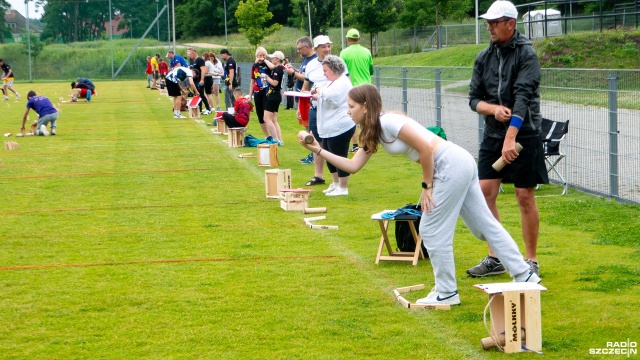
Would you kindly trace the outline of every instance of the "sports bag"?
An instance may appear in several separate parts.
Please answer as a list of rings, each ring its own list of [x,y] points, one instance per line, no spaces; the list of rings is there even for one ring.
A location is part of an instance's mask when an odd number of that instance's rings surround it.
[[[406,221],[395,221],[395,234],[397,249],[403,252],[415,252],[415,244],[409,223]],[[416,231],[419,231],[419,226],[422,214],[421,208],[420,204],[410,204],[398,209],[393,217],[395,220],[414,219],[413,221]],[[421,240],[420,242],[425,259],[429,257],[427,250]]]

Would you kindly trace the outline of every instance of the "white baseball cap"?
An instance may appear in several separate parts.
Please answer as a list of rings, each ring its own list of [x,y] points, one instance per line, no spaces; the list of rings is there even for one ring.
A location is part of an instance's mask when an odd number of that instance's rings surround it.
[[[316,48],[320,45],[328,44],[332,44],[329,37],[326,35],[320,35],[316,37],[313,39],[314,48]]]
[[[514,4],[509,1],[502,0],[498,0],[493,3],[487,11],[488,12],[478,17],[489,20],[493,20],[505,17],[516,19],[518,18],[518,12]]]
[[[285,57],[282,51],[276,51],[272,54],[267,55],[271,58],[277,58],[282,61]]]

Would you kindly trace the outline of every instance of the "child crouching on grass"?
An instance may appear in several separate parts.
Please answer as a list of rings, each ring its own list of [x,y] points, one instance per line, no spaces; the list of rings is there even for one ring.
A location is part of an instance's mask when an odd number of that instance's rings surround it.
[[[249,121],[250,112],[251,112],[254,106],[252,102],[248,99],[243,96],[242,91],[239,87],[233,90],[233,94],[235,99],[234,108],[234,115],[227,112],[223,113],[222,118],[225,121],[227,128],[246,127]]]

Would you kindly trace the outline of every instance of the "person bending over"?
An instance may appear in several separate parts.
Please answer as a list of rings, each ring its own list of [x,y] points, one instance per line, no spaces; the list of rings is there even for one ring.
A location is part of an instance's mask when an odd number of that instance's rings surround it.
[[[460,301],[457,287],[453,248],[453,242],[458,216],[462,218],[469,230],[479,239],[489,242],[515,281],[538,283],[542,280],[532,271],[521,255],[515,241],[489,210],[480,187],[476,163],[472,155],[459,146],[442,139],[405,114],[386,112],[382,110],[382,100],[376,87],[368,83],[351,89],[348,95],[348,113],[361,128],[359,149],[351,159],[335,155],[324,149],[316,141],[307,145],[301,135],[298,139],[300,144],[341,169],[353,174],[360,170],[377,151],[379,144],[387,152],[393,155],[404,155],[419,165],[422,185],[421,206],[423,214],[419,228],[422,241],[428,251],[435,278],[435,286],[427,297],[417,300],[417,304],[432,305],[440,304],[459,305]]]

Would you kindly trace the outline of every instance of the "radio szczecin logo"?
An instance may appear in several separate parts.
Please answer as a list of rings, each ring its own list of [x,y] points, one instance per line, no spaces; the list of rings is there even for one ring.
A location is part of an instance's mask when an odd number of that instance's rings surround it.
[[[637,349],[637,342],[627,339],[626,341],[614,342],[607,342],[606,347],[602,348],[593,348],[589,349],[589,354],[596,355],[625,355],[628,357],[638,354]]]

